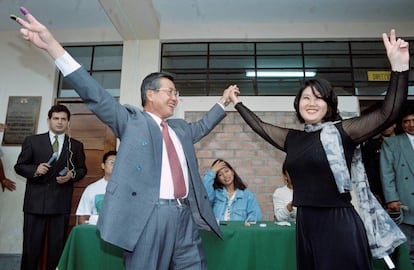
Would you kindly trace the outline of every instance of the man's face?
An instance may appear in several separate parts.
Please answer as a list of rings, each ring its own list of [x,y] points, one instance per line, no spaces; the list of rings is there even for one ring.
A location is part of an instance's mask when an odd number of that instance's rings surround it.
[[[414,135],[414,114],[410,114],[412,115],[405,116],[402,120],[402,127],[405,132],[411,135]]]
[[[49,130],[58,135],[65,133],[66,129],[67,131],[68,123],[69,123],[67,114],[64,112],[53,112],[51,117],[52,118],[48,119]]]
[[[178,103],[178,98],[176,95],[176,91],[175,86],[173,82],[166,78],[160,78],[160,88],[155,90],[151,90],[148,97],[148,105],[146,108],[149,112],[153,113],[162,119],[165,119],[173,115],[174,110]]]
[[[116,155],[110,155],[112,156],[108,156],[104,164],[103,162],[101,166],[102,168],[104,170],[105,176],[109,177],[111,176],[113,167],[116,159]]]

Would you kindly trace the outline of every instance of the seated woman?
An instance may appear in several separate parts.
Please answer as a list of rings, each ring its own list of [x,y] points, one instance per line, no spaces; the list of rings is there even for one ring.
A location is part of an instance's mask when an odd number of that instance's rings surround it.
[[[260,221],[262,218],[261,210],[254,194],[249,190],[229,163],[221,159],[217,159],[212,164],[209,170],[207,170],[203,178],[203,183],[207,191],[209,199],[212,204],[214,213],[217,219],[221,221]]]
[[[293,192],[293,188],[288,171],[287,170],[284,163],[282,169],[286,184],[283,186],[276,189],[273,194],[273,200],[275,219],[279,222],[283,221],[294,222],[296,221],[296,207],[292,207]]]

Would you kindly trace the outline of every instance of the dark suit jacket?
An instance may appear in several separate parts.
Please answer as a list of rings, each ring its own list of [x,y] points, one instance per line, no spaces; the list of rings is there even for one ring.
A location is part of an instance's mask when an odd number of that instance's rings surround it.
[[[52,163],[52,166],[46,175],[39,176],[35,176],[35,172],[38,164],[47,162],[52,155],[53,151],[48,132],[41,134],[26,137],[22,145],[22,150],[14,167],[17,174],[21,175],[27,179],[26,186],[23,209],[24,213],[39,214],[69,214],[71,209],[71,205],[73,189],[73,183],[84,177],[86,173],[85,157],[83,144],[75,139],[70,139],[71,144],[69,148],[69,137],[65,136],[63,148],[58,160]],[[75,177],[71,180],[63,184],[57,183],[56,178],[61,170],[69,164],[69,169],[74,169]],[[74,166],[69,162],[70,150],[73,154],[71,160]]]
[[[141,234],[159,199],[162,153],[162,135],[159,127],[150,115],[133,106],[121,105],[94,80],[89,75],[84,69],[81,68],[65,77],[78,93],[90,109],[104,122],[110,127],[121,141],[115,165],[107,188],[102,210],[98,222],[98,227],[104,240],[130,251],[138,244]],[[200,176],[195,150],[193,145],[206,135],[224,118],[226,113],[217,103],[201,120],[190,124],[181,119],[174,119],[168,120],[169,126],[174,130],[181,142],[187,160],[189,176],[189,193],[188,197],[193,217],[199,228],[213,231],[220,235],[218,226]]]

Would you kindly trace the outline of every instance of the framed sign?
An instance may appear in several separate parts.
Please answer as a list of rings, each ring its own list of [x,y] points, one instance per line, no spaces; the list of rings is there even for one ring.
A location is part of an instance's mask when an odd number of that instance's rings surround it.
[[[10,96],[9,98],[7,111],[6,118],[6,123],[7,127],[4,131],[2,145],[18,145],[22,144],[26,136],[33,135],[35,134],[37,129],[40,110],[41,102],[41,96]]]

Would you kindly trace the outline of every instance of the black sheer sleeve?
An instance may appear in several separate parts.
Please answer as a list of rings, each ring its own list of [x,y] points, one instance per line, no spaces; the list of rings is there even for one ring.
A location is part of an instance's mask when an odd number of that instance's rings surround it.
[[[377,109],[365,115],[349,119],[343,121],[343,127],[346,132],[355,143],[360,143],[373,136],[392,125],[397,119],[401,108],[404,104],[407,98],[408,86],[408,77],[409,71],[405,71],[403,72],[392,72],[386,96],[381,106]]]
[[[280,150],[284,151],[285,141],[289,129],[280,127],[267,123],[263,122],[260,118],[240,102],[235,105],[236,110],[240,113],[241,116],[250,127],[259,135],[268,142]]]

